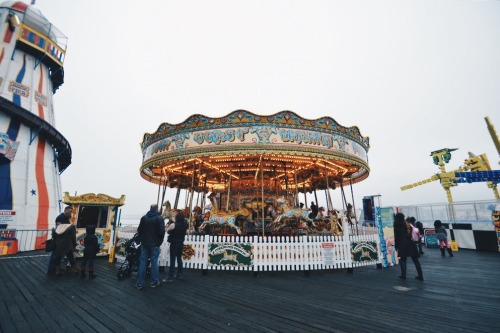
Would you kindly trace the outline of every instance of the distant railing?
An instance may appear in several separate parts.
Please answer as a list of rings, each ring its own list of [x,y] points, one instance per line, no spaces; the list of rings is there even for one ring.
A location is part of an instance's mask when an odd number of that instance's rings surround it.
[[[46,239],[51,238],[50,230],[21,230],[9,229],[1,230],[4,235],[7,233],[9,234],[9,238],[0,238],[3,240],[7,240],[11,239],[17,241],[17,252],[29,251],[43,249],[45,244],[42,244]]]
[[[488,223],[492,221],[490,206],[495,204],[496,200],[486,200],[482,201],[472,201],[456,202],[452,204],[443,203],[431,204],[412,205],[393,207],[395,214],[397,210],[407,216],[412,216],[423,223],[432,223],[436,220],[440,220],[447,223]],[[377,224],[373,221],[364,221],[364,213],[362,210],[359,216],[361,216],[360,225]]]
[[[468,223],[481,222],[492,222],[492,217],[491,216],[492,212],[488,207],[495,204],[495,200],[486,200],[484,201],[462,202],[456,202],[452,204],[443,203],[439,204],[418,205],[412,206],[399,206],[399,211],[408,216],[413,216],[418,220],[424,223],[426,222],[430,223],[440,219],[443,222],[464,222]]]

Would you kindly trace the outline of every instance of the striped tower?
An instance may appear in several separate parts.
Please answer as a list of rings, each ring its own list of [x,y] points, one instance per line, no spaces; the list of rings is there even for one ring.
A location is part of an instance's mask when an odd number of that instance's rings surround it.
[[[71,147],[64,137],[56,130],[53,105],[53,95],[64,80],[63,62],[66,49],[67,38],[43,16],[37,8],[20,1],[7,1],[0,4],[0,224],[8,224],[8,229],[47,229],[52,226],[60,210],[62,195],[59,175],[71,164]],[[39,248],[47,236],[45,232],[36,236],[35,247]]]

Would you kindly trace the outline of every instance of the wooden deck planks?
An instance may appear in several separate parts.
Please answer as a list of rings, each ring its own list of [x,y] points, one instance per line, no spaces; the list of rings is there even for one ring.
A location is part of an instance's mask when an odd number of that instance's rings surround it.
[[[135,277],[120,281],[116,279],[117,268],[103,258],[96,261],[96,280],[81,279],[77,276],[50,277],[45,275],[49,257],[40,252],[19,255],[12,258],[0,257],[0,332],[34,332],[47,331],[82,332],[290,332],[415,332],[439,330],[443,332],[500,332],[500,322],[497,317],[500,310],[500,255],[496,253],[461,250],[452,258],[441,258],[439,250],[427,249],[427,253],[421,259],[425,280],[421,282],[413,279],[416,274],[412,262],[408,263],[408,280],[398,280],[399,266],[378,270],[373,266],[355,268],[353,274],[347,274],[346,270],[310,271],[308,277],[303,271],[260,272],[256,278],[251,271],[209,271],[207,276],[203,276],[200,270],[186,270],[186,279],[152,289],[147,287],[142,291],[135,290]],[[413,322],[401,318],[417,318]]]

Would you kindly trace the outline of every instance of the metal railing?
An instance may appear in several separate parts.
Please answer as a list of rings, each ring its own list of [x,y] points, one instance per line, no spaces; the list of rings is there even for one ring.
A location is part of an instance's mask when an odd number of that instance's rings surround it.
[[[43,245],[39,245],[37,249],[36,243],[37,237],[41,237],[47,235],[46,239],[51,239],[50,230],[20,230],[6,229],[9,231],[14,231],[12,239],[17,239],[18,252],[30,251],[42,249],[45,247]],[[0,240],[8,240],[12,238],[1,238]]]
[[[459,202],[451,204],[444,203],[436,204],[419,205],[409,206],[399,206],[398,210],[407,216],[413,216],[418,220],[424,223],[425,222],[432,223],[436,220],[441,220],[442,222],[463,223],[474,223],[476,222],[483,223],[492,221],[492,212],[488,207],[495,204],[495,200],[483,200],[485,201]]]

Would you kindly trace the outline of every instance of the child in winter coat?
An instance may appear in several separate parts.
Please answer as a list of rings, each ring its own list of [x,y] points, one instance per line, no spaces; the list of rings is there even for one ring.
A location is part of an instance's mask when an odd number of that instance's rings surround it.
[[[97,236],[95,234],[95,226],[91,225],[86,227],[86,235],[84,238],[84,253],[83,260],[81,266],[81,279],[86,277],[85,269],[88,261],[89,267],[89,278],[92,279],[96,277],[93,270],[94,266],[94,260],[98,252],[99,254],[100,248],[98,242]]]
[[[441,253],[442,257],[445,257],[445,251],[444,247],[446,247],[449,255],[451,258],[453,255],[450,244],[447,239],[447,233],[445,228],[440,220],[435,220],[434,224],[436,235],[438,239]]]

